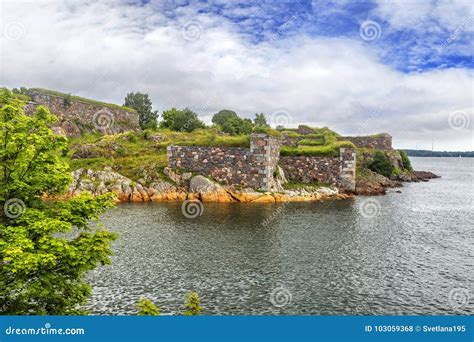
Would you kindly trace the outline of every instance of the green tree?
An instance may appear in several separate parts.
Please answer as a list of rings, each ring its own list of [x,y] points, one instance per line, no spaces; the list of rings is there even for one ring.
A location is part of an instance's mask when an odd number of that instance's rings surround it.
[[[236,112],[230,110],[224,109],[222,110],[221,110],[213,116],[212,121],[213,123],[222,127],[224,125],[229,121],[234,119],[238,119],[239,118]]]
[[[156,316],[160,315],[160,311],[158,307],[150,300],[146,298],[141,298],[138,303],[137,305],[138,313],[139,316]]]
[[[22,314],[79,314],[85,312],[77,307],[85,303],[91,292],[91,287],[85,280],[85,274],[99,265],[110,263],[110,244],[116,236],[99,227],[92,229],[90,225],[91,220],[96,221],[101,214],[113,206],[113,195],[105,195],[92,198],[89,193],[64,201],[44,201],[43,196],[53,197],[62,193],[71,181],[71,177],[68,166],[59,158],[61,149],[65,148],[67,141],[65,137],[54,134],[50,127],[57,119],[44,107],[40,106],[32,117],[25,115],[22,109],[23,103],[15,98],[10,91],[1,90],[0,98],[0,309],[3,314],[13,315]]]
[[[239,133],[237,134],[248,134],[252,133],[254,126],[252,122],[252,120],[246,118],[242,120]]]
[[[265,114],[261,113],[260,114],[256,113],[255,116],[254,122],[255,126],[270,127],[268,123],[267,122]]]
[[[390,161],[385,154],[381,151],[377,151],[372,159],[369,161],[368,166],[369,169],[375,172],[383,175],[387,177],[391,176],[393,171],[393,167],[390,162]]]
[[[202,308],[200,304],[200,300],[198,294],[194,292],[189,292],[191,293],[188,293],[185,299],[185,310],[184,315],[189,316],[196,316],[201,314]]]
[[[126,95],[125,100],[124,106],[134,109],[138,112],[139,116],[139,124],[142,129],[153,129],[157,127],[157,119],[158,115],[157,111],[152,111],[152,103],[147,94],[139,92],[131,92]]]
[[[163,120],[160,123],[160,127],[164,128],[168,128],[175,131],[180,131],[191,132],[198,128],[205,128],[204,122],[200,121],[196,113],[187,108],[180,110],[175,108],[171,108],[171,109],[163,112],[162,115]]]
[[[224,109],[215,114],[212,119],[212,122],[220,127],[221,131],[232,135],[249,134],[253,131],[253,122],[249,119],[243,119],[238,116],[235,112],[228,110]]]

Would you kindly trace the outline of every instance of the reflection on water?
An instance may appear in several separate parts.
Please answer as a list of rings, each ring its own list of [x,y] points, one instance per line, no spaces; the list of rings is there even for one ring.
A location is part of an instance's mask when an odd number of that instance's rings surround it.
[[[114,245],[113,265],[100,268],[89,275],[95,291],[89,308],[96,314],[133,314],[137,300],[145,296],[156,302],[164,314],[178,314],[182,308],[185,295],[192,289],[200,294],[205,314],[220,315],[249,314],[386,314],[472,314],[474,308],[473,195],[473,159],[450,159],[412,158],[416,167],[440,173],[443,178],[427,183],[406,184],[401,194],[393,192],[385,196],[319,203],[259,204],[205,204],[202,216],[191,220],[183,216],[180,203],[148,203],[122,204],[104,216],[105,226],[121,235]],[[367,200],[374,200],[375,206],[367,210]]]

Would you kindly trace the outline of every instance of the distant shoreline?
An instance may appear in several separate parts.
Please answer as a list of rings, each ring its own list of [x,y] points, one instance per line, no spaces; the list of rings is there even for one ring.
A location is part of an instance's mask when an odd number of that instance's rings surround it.
[[[405,149],[406,152],[408,156],[413,157],[451,157],[460,158],[458,157],[466,158],[470,158],[474,157],[474,151],[463,151],[465,152],[457,151],[439,151],[419,150],[415,150]]]

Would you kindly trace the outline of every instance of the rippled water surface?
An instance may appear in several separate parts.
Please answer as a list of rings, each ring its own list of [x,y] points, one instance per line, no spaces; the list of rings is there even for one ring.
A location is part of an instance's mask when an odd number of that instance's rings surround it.
[[[474,222],[473,173],[474,159],[438,158],[411,158],[415,168],[433,171],[443,177],[426,183],[406,184],[399,194],[394,191],[379,197],[359,197],[349,200],[319,203],[261,204],[205,204],[202,216],[191,220],[183,216],[180,203],[146,203],[122,204],[105,215],[103,221],[108,228],[121,234],[114,247],[113,265],[99,268],[88,276],[95,289],[89,306],[94,314],[132,314],[138,298],[147,297],[155,301],[164,314],[178,314],[182,307],[185,294],[192,290],[200,294],[205,314],[218,315],[259,314],[299,314],[323,315],[346,314],[474,314]]]

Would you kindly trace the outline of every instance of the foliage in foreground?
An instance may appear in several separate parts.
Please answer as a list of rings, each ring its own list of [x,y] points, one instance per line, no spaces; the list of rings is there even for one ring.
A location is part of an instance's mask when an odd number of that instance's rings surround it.
[[[113,206],[112,195],[105,195],[94,198],[87,194],[65,201],[43,201],[43,194],[53,196],[61,193],[71,181],[68,165],[59,159],[59,151],[67,145],[66,138],[54,134],[49,127],[56,119],[45,107],[39,107],[33,117],[26,116],[22,109],[23,103],[13,96],[11,92],[1,90],[0,95],[0,273],[0,306],[2,314],[14,315],[25,314],[80,314],[85,312],[78,307],[85,303],[92,290],[85,280],[85,274],[99,265],[110,263],[111,250],[109,245],[115,236],[103,229],[90,229],[90,220],[98,220],[98,216]]]
[[[139,316],[156,316],[160,315],[160,311],[158,307],[150,300],[146,298],[141,298],[143,299],[140,299],[137,305],[138,313]]]
[[[196,316],[201,314],[202,308],[200,304],[200,300],[198,294],[195,292],[189,292],[185,299],[185,310],[184,315],[189,316]]]
[[[191,292],[186,295],[185,299],[185,303],[184,308],[185,306],[184,316],[197,316],[201,314],[203,308],[201,306],[200,300],[198,294],[195,292]],[[160,309],[150,300],[146,298],[141,298],[137,304],[136,308],[139,316],[156,316],[160,315]]]

